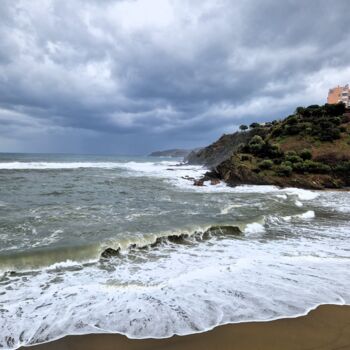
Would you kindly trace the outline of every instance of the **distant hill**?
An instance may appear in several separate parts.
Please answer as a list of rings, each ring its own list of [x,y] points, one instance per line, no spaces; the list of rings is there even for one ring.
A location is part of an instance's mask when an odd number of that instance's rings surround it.
[[[151,153],[149,156],[154,157],[186,157],[191,151],[192,150],[178,149],[169,149],[171,150],[156,151]]]
[[[298,107],[294,113],[282,120],[276,120],[265,124],[254,123],[249,126],[240,126],[243,131],[228,135],[222,136],[219,140],[188,157],[189,163],[206,165],[212,168],[212,172],[207,174],[208,177],[221,179],[232,185],[245,184],[267,184],[285,187],[289,186],[316,189],[350,187],[350,110],[346,110],[345,105],[340,103],[336,105],[327,104],[323,106],[313,105],[306,108]]]

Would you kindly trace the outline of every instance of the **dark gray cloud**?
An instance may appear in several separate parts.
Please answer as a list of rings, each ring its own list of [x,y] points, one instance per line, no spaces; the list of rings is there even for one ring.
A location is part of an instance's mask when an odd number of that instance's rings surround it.
[[[291,112],[296,106],[324,102],[329,86],[350,82],[350,63],[349,58],[350,36],[347,26],[350,9],[347,0],[338,0],[331,3],[325,0],[264,1],[244,0],[237,1],[221,0],[125,0],[115,1],[3,0],[0,4],[0,151],[29,151],[123,153],[144,153],[157,148],[178,147],[193,147],[207,144],[225,132],[233,131],[239,124],[273,119]]]

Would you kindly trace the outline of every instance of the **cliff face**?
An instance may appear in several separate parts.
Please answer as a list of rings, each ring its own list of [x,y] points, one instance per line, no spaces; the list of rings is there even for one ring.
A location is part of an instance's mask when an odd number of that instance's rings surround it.
[[[222,179],[231,185],[248,184],[262,184],[275,185],[283,187],[297,187],[313,189],[336,188],[342,188],[350,186],[350,111],[345,109],[343,104],[338,105],[310,106],[306,108],[298,107],[294,114],[282,120],[260,125],[256,123],[251,125],[251,130],[230,135],[226,135],[213,144],[205,148],[197,157],[201,164],[211,166],[212,170],[206,177]]]
[[[233,153],[237,152],[239,148],[242,144],[246,144],[254,135],[265,135],[266,131],[262,129],[255,129],[244,132],[237,132],[233,134],[226,134],[220,137],[217,141],[210,145],[201,149],[192,151],[185,159],[189,164],[202,165],[209,167],[215,167],[224,161],[230,158]]]

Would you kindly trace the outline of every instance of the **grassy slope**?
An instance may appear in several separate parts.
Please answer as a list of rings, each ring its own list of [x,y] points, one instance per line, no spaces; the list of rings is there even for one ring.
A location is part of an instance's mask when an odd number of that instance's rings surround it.
[[[350,185],[350,111],[345,111],[343,106],[336,106],[326,105],[324,106],[311,106],[307,108],[298,108],[294,114],[282,120],[258,126],[257,129],[264,130],[260,134],[265,136],[255,142],[251,138],[227,159],[216,167],[217,176],[232,184],[273,184],[281,186],[293,186],[318,189],[327,188],[342,188]],[[309,151],[311,160],[300,159],[303,150]],[[266,168],[262,165],[265,161]]]

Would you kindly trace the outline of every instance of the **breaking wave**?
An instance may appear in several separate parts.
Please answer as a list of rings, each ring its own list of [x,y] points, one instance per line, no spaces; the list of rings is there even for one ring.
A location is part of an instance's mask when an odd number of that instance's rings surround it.
[[[244,186],[230,187],[225,184],[213,185],[206,181],[202,187],[193,186],[193,179],[201,177],[207,170],[199,166],[180,165],[173,161],[127,161],[123,158],[107,158],[102,162],[80,157],[90,161],[20,162],[0,163],[0,176],[6,183],[0,205],[2,250],[0,257],[0,330],[0,347],[6,349],[44,342],[72,334],[101,333],[120,333],[132,338],[160,338],[201,332],[222,324],[249,321],[262,321],[300,315],[322,303],[350,304],[349,231],[348,211],[349,195],[269,186]],[[62,169],[83,169],[78,171],[59,171]]]
[[[208,240],[215,237],[238,237],[244,233],[239,226],[221,225],[216,226],[210,226],[204,229],[198,228],[192,231],[168,232],[157,234],[152,234],[136,237],[132,237],[109,240],[103,243],[84,246],[70,247],[65,247],[47,250],[39,250],[35,252],[4,255],[0,257],[0,269],[4,272],[11,270],[12,271],[32,270],[48,266],[58,266],[63,267],[65,262],[74,263],[91,263],[99,261],[100,258],[107,258],[115,256],[121,257],[133,250],[137,249],[154,248],[162,245],[173,244],[193,244]]]

